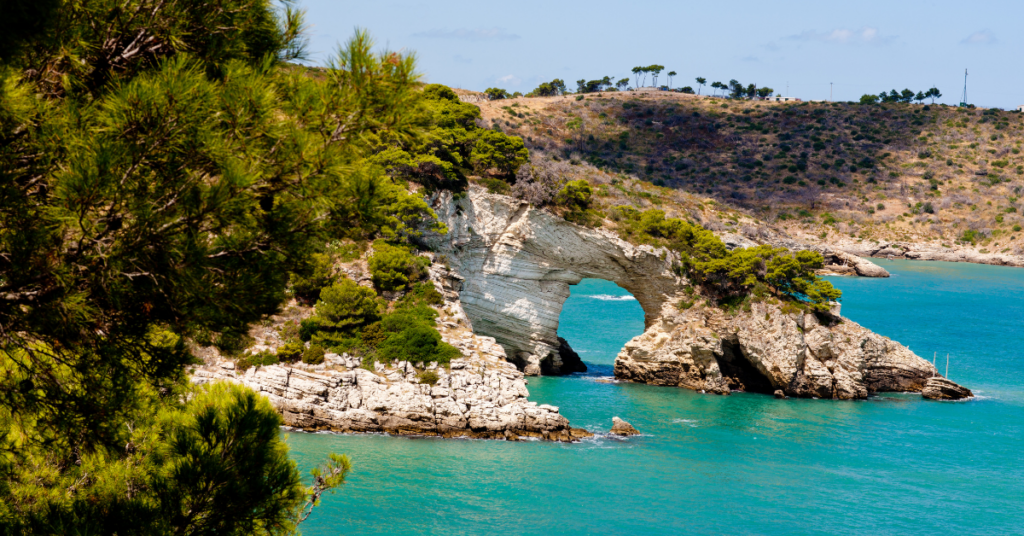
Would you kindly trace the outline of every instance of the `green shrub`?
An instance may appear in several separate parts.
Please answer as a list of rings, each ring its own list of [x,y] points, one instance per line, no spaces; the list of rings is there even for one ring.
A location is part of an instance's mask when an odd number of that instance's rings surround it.
[[[391,335],[378,347],[378,357],[385,362],[404,361],[423,363],[433,361],[440,363],[446,363],[459,354],[457,349],[441,341],[441,336],[434,328],[421,325],[414,325]]]
[[[325,358],[325,350],[319,345],[311,344],[302,354],[302,362],[308,364],[315,365],[323,363]]]
[[[1020,232],[1022,228],[1021,227],[1019,224],[1015,224],[1012,228],[1013,231],[1016,232]]]
[[[421,384],[434,385],[440,380],[438,373],[434,370],[426,370],[419,373],[418,376],[419,381]]]
[[[397,291],[404,290],[410,282],[420,279],[425,275],[425,268],[429,263],[429,259],[413,255],[404,247],[393,246],[379,240],[374,246],[374,253],[368,260],[369,267],[374,286],[380,291]]]
[[[556,204],[567,209],[571,212],[584,211],[588,209],[590,205],[592,196],[592,189],[586,180],[581,179],[579,180],[571,181],[564,185],[556,196],[555,201]]]
[[[364,326],[379,321],[383,307],[373,290],[359,285],[348,279],[344,279],[339,282],[322,290],[321,297],[316,306],[316,313],[309,324],[315,324],[315,331],[330,332],[340,335],[353,335]]]
[[[248,354],[241,357],[235,362],[236,370],[243,372],[253,367],[266,366],[278,364],[279,360],[278,356],[273,353],[264,351],[256,354]]]
[[[804,251],[794,253],[782,248],[763,246],[730,250],[713,233],[699,226],[677,218],[666,218],[662,210],[649,210],[642,213],[626,210],[619,210],[621,234],[637,242],[667,246],[678,252],[681,258],[680,273],[701,286],[719,303],[739,303],[756,289],[772,289],[774,293],[790,300],[808,300],[812,309],[827,312],[830,302],[839,300],[842,294],[828,282],[817,277],[814,272],[823,266],[824,260],[820,254]]]
[[[400,309],[422,305],[440,305],[444,303],[444,299],[441,293],[436,290],[433,283],[429,281],[425,281],[415,285],[397,302],[396,307]]]
[[[389,335],[389,333],[383,330],[380,323],[378,322],[365,327],[361,332],[360,339],[365,347],[371,349],[376,349]]]
[[[290,279],[294,295],[303,302],[314,303],[319,297],[321,289],[334,283],[336,279],[333,270],[333,257],[327,254],[319,253],[314,253],[310,258],[305,271],[290,274]]]
[[[221,353],[227,356],[237,356],[246,348],[250,346],[255,341],[248,334],[237,332],[224,332],[219,335],[214,342],[214,346],[216,346]]]
[[[298,334],[299,339],[305,342],[311,340],[312,336],[319,330],[319,325],[315,318],[308,318],[302,320],[299,325]]]
[[[512,178],[520,166],[528,161],[529,154],[521,138],[490,130],[486,130],[481,132],[471,152],[471,162],[478,171],[483,173],[493,169],[497,175]]]
[[[980,240],[984,238],[983,233],[972,229],[964,230],[959,238],[959,241],[965,243],[970,243],[974,246]]]
[[[303,343],[296,341],[291,341],[277,348],[277,356],[280,361],[285,362],[296,362],[301,358],[305,349]]]
[[[493,194],[508,195],[511,191],[511,186],[506,182],[500,179],[494,178],[486,177],[478,180],[478,182],[486,188],[488,192]]]

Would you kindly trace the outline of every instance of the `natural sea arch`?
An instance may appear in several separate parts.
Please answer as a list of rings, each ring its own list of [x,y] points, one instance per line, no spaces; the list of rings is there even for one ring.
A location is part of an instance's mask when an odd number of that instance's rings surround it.
[[[650,328],[663,316],[662,309],[671,305],[681,294],[684,282],[677,273],[678,259],[670,250],[626,242],[609,230],[586,228],[566,221],[557,215],[524,202],[472,188],[467,196],[455,200],[448,192],[432,199],[430,204],[449,231],[444,235],[426,235],[423,240],[430,249],[442,256],[451,269],[447,285],[458,296],[468,321],[477,334],[493,337],[503,346],[509,359],[528,375],[572,373],[577,370],[562,360],[563,349],[557,334],[560,313],[572,286],[586,279],[599,279],[613,282],[633,295],[644,314],[644,329]]]
[[[637,300],[627,291],[612,282],[598,279],[584,279],[577,285],[570,287],[571,294],[564,304],[559,319],[558,336],[567,341],[569,346],[577,353],[592,373],[610,373],[617,354],[630,339],[644,333],[644,313]]]

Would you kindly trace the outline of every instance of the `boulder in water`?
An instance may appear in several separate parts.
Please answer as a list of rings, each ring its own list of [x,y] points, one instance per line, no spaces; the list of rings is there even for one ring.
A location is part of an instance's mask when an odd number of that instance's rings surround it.
[[[942,377],[936,376],[928,380],[922,391],[922,397],[935,400],[959,400],[973,397],[973,393],[968,389],[952,381]]]
[[[639,431],[629,423],[617,417],[613,417],[613,425],[610,433],[614,435],[625,436],[640,435]]]

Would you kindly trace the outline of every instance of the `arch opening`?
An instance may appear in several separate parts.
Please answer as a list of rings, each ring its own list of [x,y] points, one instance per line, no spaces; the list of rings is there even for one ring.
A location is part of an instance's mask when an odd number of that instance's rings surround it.
[[[562,347],[569,349],[586,368],[589,373],[600,375],[611,375],[616,357],[627,341],[643,333],[645,328],[645,312],[634,295],[614,282],[602,279],[587,278],[570,287],[570,295],[563,305],[559,318],[557,333]],[[562,362],[568,362],[563,354]]]

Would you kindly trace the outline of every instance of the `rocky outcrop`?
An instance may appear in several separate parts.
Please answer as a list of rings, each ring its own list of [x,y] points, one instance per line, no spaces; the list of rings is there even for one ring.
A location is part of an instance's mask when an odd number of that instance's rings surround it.
[[[203,383],[223,380],[243,384],[266,396],[281,413],[286,425],[307,430],[328,430],[340,432],[367,432],[448,437],[464,437],[513,440],[528,437],[559,441],[574,441],[593,435],[584,430],[572,428],[556,407],[529,402],[524,375],[501,357],[456,359],[446,368],[433,364],[420,371],[405,361],[388,368],[378,363],[373,371],[361,368],[359,358],[327,354],[327,364],[314,367],[300,365],[255,367],[240,373],[230,361],[201,367],[192,374],[194,383]]]
[[[888,391],[921,391],[930,377],[936,374],[935,368],[899,343],[874,333],[849,320],[796,312],[786,314],[776,303],[752,303],[749,311],[732,314],[699,305],[685,311],[673,311],[666,307],[665,315],[642,335],[628,342],[615,361],[615,374],[617,378],[659,385],[677,386],[707,392],[725,394],[737,390],[770,394],[780,391],[786,396],[849,399],[866,398],[869,393]]]
[[[628,291],[639,301],[649,324],[657,318],[664,303],[681,291],[681,280],[672,270],[675,254],[665,249],[630,244],[609,231],[584,228],[551,213],[510,197],[490,194],[473,186],[466,197],[456,200],[449,191],[436,194],[431,200],[432,207],[450,231],[446,236],[426,233],[421,240],[458,274],[461,303],[474,332],[495,338],[505,349],[510,359],[529,375],[570,373],[580,370],[581,362],[564,360],[566,344],[557,337],[559,314],[572,286],[585,277],[611,280]]]
[[[558,318],[571,285],[586,277],[610,280],[634,294],[645,314],[645,333],[629,342],[616,359],[615,374],[621,379],[721,393],[740,390],[772,394],[779,389],[785,396],[854,399],[885,391],[920,391],[936,369],[903,346],[840,317],[838,305],[820,321],[816,315],[783,313],[780,304],[754,303],[749,311],[732,314],[700,305],[683,312],[676,308],[687,282],[673,271],[674,253],[665,249],[631,245],[607,231],[584,228],[510,197],[489,194],[475,187],[459,200],[444,192],[431,197],[431,204],[450,231],[445,237],[426,233],[423,240],[451,268],[451,286],[459,291],[467,319],[476,333],[493,337],[525,374],[559,374],[574,371],[575,355],[557,336]],[[816,249],[835,266],[844,266],[859,275],[888,276],[884,269],[841,250],[787,242],[776,236],[759,242],[796,249]],[[733,247],[750,246],[741,235],[724,236]]]
[[[617,417],[612,417],[613,425],[609,434],[626,437],[636,435],[640,435],[639,431],[629,423]]]
[[[824,260],[824,268],[819,272],[828,275],[845,275],[867,277],[890,277],[888,271],[872,262],[846,249],[826,245],[810,244],[790,239],[768,229],[761,229],[762,233],[756,237],[750,237],[737,234],[727,233],[719,236],[730,250],[740,247],[753,247],[759,245],[770,245],[778,247],[784,247],[793,251],[799,251],[808,250],[820,253]]]
[[[973,397],[974,396],[971,390],[959,385],[952,381],[942,377],[936,376],[928,380],[922,392],[922,397],[935,400],[959,400]]]
[[[772,245],[783,247],[795,251],[810,250],[821,254],[825,262],[824,268],[821,272],[825,274],[845,275],[882,278],[891,276],[888,271],[874,263],[856,254],[846,250],[828,245],[807,244],[789,239],[778,238],[768,241]]]
[[[892,259],[926,260],[933,261],[958,262],[1019,267],[1024,267],[1024,256],[999,253],[984,253],[971,247],[960,246],[948,248],[932,244],[926,244],[906,242],[890,242],[868,243],[863,242],[838,245],[846,252],[859,256]]]

